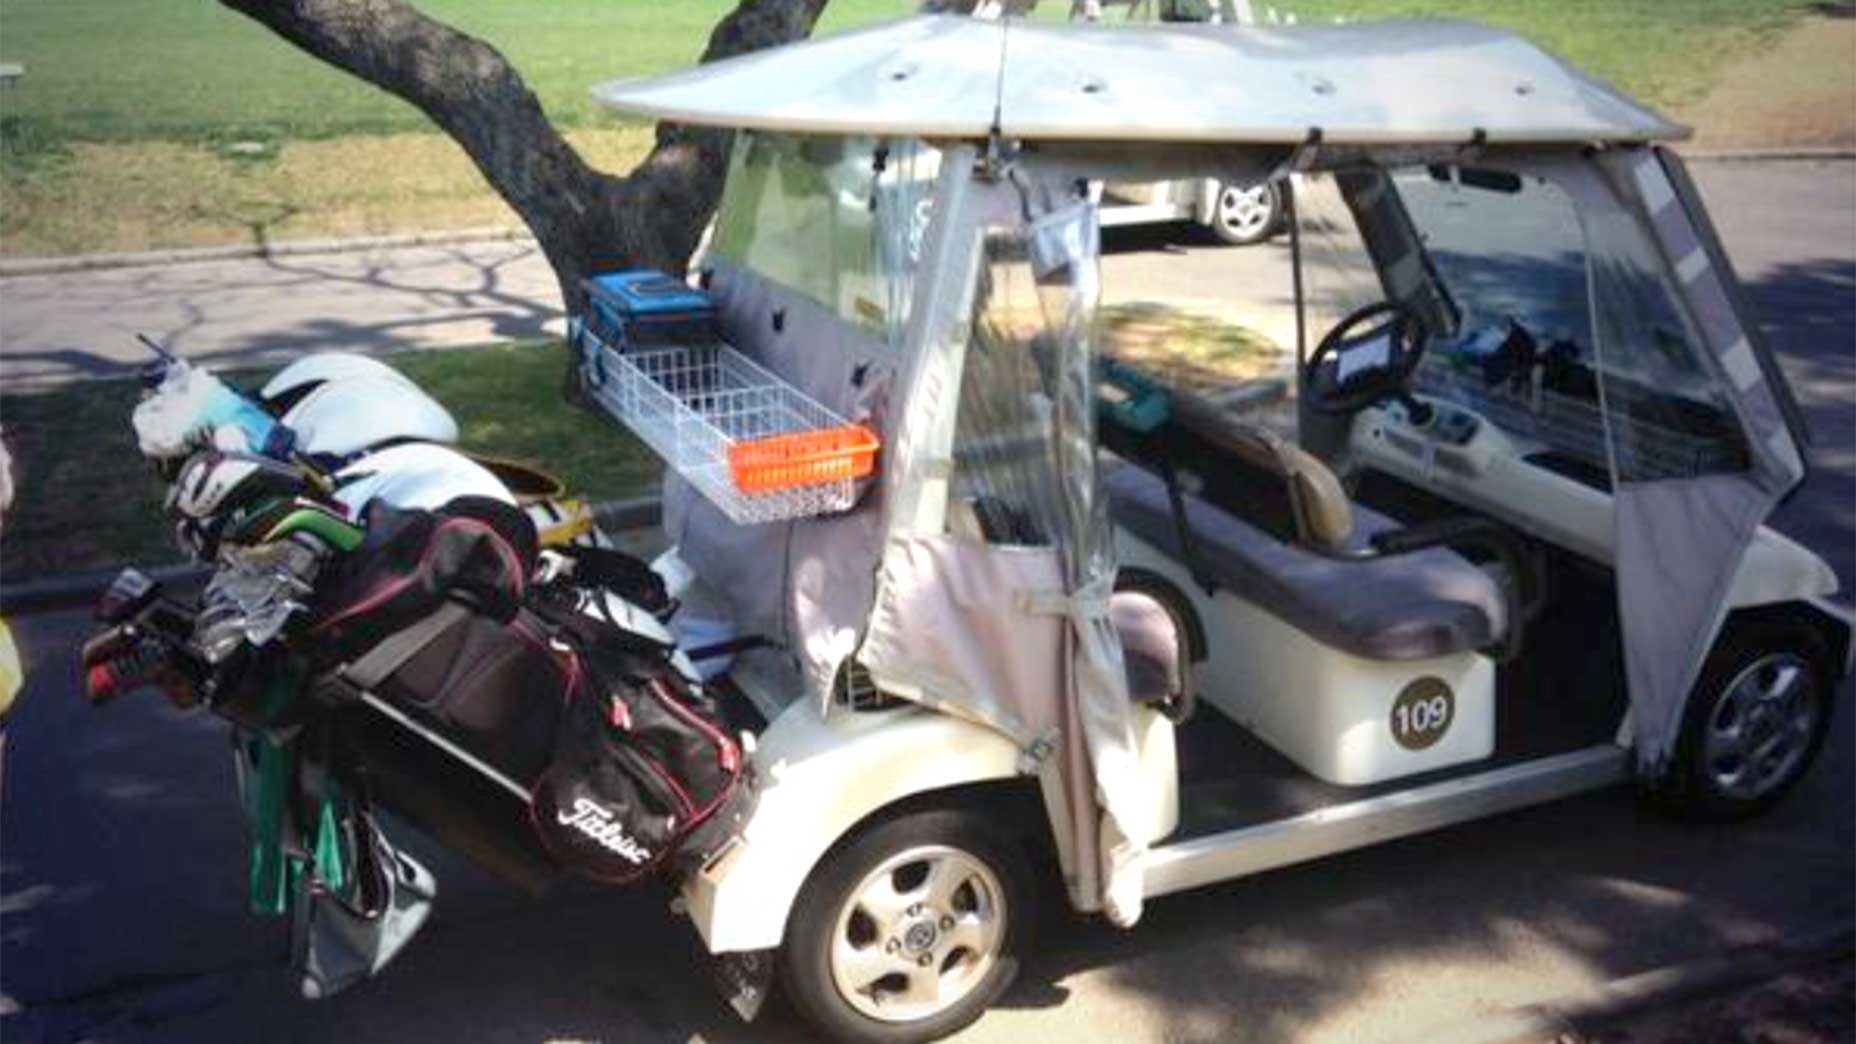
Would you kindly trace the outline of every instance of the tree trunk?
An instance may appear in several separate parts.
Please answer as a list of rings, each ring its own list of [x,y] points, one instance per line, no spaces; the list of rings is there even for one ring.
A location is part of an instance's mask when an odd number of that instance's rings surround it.
[[[631,173],[619,177],[592,169],[549,122],[537,99],[507,60],[491,45],[426,16],[403,0],[221,0],[225,5],[260,22],[305,51],[417,106],[464,149],[490,184],[531,229],[558,278],[565,306],[572,310],[580,304],[579,279],[589,271],[616,264],[682,270],[720,196],[731,135],[727,130],[659,124],[654,151]],[[807,37],[827,0],[744,0],[712,30],[703,62]]]

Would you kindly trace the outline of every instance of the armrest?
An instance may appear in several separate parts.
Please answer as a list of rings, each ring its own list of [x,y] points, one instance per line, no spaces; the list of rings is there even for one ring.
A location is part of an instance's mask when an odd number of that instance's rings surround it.
[[[1440,546],[1478,546],[1500,554],[1503,547],[1513,551],[1516,540],[1513,533],[1499,524],[1478,516],[1452,516],[1412,526],[1373,534],[1368,540],[1369,545],[1382,556],[1401,555]]]
[[[1535,607],[1528,589],[1530,574],[1525,571],[1525,550],[1520,537],[1505,526],[1480,516],[1451,516],[1409,527],[1377,533],[1367,539],[1376,556],[1385,557],[1408,554],[1437,547],[1456,547],[1482,550],[1492,555],[1504,567],[1496,579],[1502,591],[1506,620],[1505,632],[1488,653],[1499,662],[1509,662],[1519,653],[1525,620]]]

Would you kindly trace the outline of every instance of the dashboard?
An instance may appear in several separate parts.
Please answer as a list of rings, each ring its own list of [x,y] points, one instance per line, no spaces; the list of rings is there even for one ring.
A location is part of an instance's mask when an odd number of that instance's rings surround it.
[[[1349,441],[1352,469],[1373,468],[1455,503],[1500,520],[1522,532],[1605,565],[1613,562],[1613,509],[1609,473],[1585,460],[1509,433],[1457,403],[1418,396],[1434,409],[1428,424],[1414,424],[1396,401],[1364,409],[1354,419]],[[1728,606],[1744,606],[1832,594],[1839,589],[1836,576],[1822,559],[1770,527],[1761,525],[1747,547],[1727,596]]]
[[[1425,424],[1414,423],[1401,403],[1387,402],[1361,411],[1354,420],[1349,443],[1352,466],[1376,469],[1504,522],[1527,534],[1601,562],[1611,561],[1612,508],[1608,474],[1549,447],[1506,432],[1469,409],[1452,402],[1420,397],[1433,411]]]

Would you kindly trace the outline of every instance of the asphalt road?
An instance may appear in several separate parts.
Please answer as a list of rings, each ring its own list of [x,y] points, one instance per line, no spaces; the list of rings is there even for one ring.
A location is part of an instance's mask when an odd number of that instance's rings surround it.
[[[335,349],[373,353],[473,345],[498,340],[559,336],[564,328],[555,278],[533,241],[498,240],[465,244],[193,263],[0,278],[0,383],[10,390],[86,379],[131,376],[150,356],[136,336],[145,333],[179,354],[216,369],[276,367],[306,352]],[[1225,250],[1184,228],[1160,226],[1114,232],[1103,280],[1110,303],[1129,297],[1186,303],[1215,312],[1232,312],[1233,290],[1241,290],[1243,321],[1286,344],[1293,339],[1293,303],[1284,241],[1248,250]]]
[[[754,1028],[737,1027],[709,989],[696,943],[656,893],[577,891],[532,903],[439,854],[439,916],[383,980],[316,1005],[297,1001],[282,972],[284,931],[242,912],[243,855],[222,726],[140,699],[95,712],[80,703],[72,654],[87,625],[78,613],[15,620],[32,679],[6,728],[0,776],[0,1036],[8,1040],[703,1041],[801,1041],[807,1034],[780,1008]],[[1762,820],[1726,829],[1672,824],[1620,789],[1154,902],[1134,932],[1052,917],[1006,1002],[959,1039],[969,1042],[1423,1040],[1435,1029],[1654,967],[1796,932],[1856,922],[1856,729],[1846,687],[1823,759],[1793,798]],[[1849,585],[1856,537],[1856,172],[1852,164],[1712,165],[1698,172],[1725,238],[1819,435],[1814,480],[1780,512],[1779,525],[1830,558]],[[1218,251],[1184,238],[1162,264],[1207,259],[1192,285],[1228,278],[1216,260],[1261,271],[1268,253]]]
[[[562,333],[558,284],[533,242],[502,240],[469,244],[217,261],[0,278],[0,379],[9,389],[88,378],[132,375],[150,356],[135,337],[142,332],[192,360],[227,369],[276,366],[306,352],[333,349],[379,353],[408,348],[450,347]]]

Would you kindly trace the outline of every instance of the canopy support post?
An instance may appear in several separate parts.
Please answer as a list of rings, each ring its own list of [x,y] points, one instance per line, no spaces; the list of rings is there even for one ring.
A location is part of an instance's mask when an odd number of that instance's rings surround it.
[[[1303,386],[1307,354],[1303,264],[1295,188],[1292,175],[1283,178],[1283,198],[1291,251],[1291,267],[1296,331],[1295,358],[1296,362],[1295,373],[1296,394],[1299,403],[1305,390]]]

